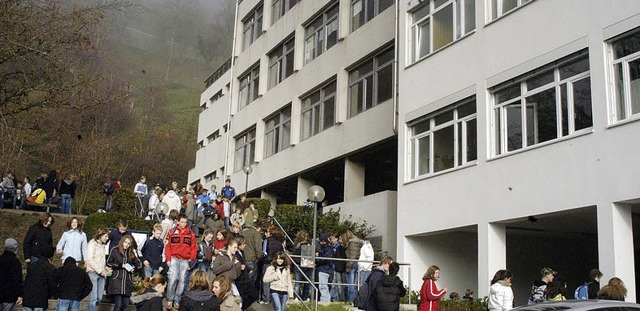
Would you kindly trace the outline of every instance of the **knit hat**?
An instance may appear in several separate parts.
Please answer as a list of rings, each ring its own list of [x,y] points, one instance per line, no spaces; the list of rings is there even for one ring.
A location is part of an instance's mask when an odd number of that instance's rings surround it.
[[[321,234],[320,237],[320,242],[327,242],[328,244],[330,235],[326,233],[325,234]]]
[[[14,252],[17,251],[19,245],[17,241],[13,238],[7,238],[4,245],[5,251],[10,251]]]

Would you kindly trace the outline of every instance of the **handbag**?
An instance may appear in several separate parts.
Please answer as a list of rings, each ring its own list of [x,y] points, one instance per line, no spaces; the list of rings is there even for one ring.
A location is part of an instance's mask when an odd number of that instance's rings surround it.
[[[29,195],[26,199],[26,201],[30,203],[34,203],[35,202],[37,197],[32,195]]]

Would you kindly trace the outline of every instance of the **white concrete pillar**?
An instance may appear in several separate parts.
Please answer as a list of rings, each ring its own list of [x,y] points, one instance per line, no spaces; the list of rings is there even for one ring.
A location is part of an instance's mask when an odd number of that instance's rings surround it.
[[[298,205],[301,205],[308,200],[308,189],[312,186],[313,186],[315,182],[310,180],[305,179],[300,176],[298,177],[297,188],[297,197],[296,201]]]
[[[343,122],[347,120],[349,107],[348,106],[348,96],[336,96],[336,124],[339,125]],[[337,94],[349,94],[349,74],[345,69],[340,69],[337,73]]]
[[[630,205],[615,203],[604,203],[597,206],[598,229],[598,244],[599,268],[604,275],[600,283],[602,287],[614,276],[622,279],[626,286],[628,291],[626,301],[636,302],[636,294],[633,237],[632,217]]]
[[[269,214],[268,216],[273,216],[273,211],[274,213],[277,201],[277,200],[275,196],[263,190],[261,192],[261,198],[269,200],[271,204]]]
[[[341,0],[339,4],[339,14],[338,18],[339,28],[339,40],[341,41],[349,35],[350,31],[351,4],[352,0]]]
[[[354,162],[347,158],[344,165],[345,169],[344,192],[344,201],[347,201],[358,198],[363,197],[365,192],[365,167],[363,163]]]
[[[476,294],[477,297],[489,296],[489,283],[496,271],[506,268],[506,229],[504,224],[478,223],[478,291]]]

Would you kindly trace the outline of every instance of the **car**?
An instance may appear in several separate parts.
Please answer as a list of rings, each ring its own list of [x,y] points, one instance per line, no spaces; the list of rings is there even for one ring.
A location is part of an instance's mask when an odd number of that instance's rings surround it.
[[[512,311],[549,311],[560,310],[583,311],[591,310],[606,311],[640,311],[640,304],[613,300],[565,300],[563,301],[554,301],[522,306],[512,309]]]

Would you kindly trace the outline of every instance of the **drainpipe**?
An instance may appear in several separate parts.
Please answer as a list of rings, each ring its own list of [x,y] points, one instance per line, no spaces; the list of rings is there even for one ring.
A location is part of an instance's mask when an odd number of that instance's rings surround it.
[[[395,27],[394,48],[395,52],[394,63],[394,76],[395,74],[394,82],[393,105],[393,121],[392,130],[397,136],[398,132],[398,103],[399,93],[398,89],[399,83],[399,63],[398,61],[400,48],[398,43],[399,43],[400,28],[399,22],[400,10],[399,1],[395,1],[396,10],[395,15]]]
[[[235,56],[237,36],[237,31],[239,8],[239,4],[241,0],[236,0],[234,23],[232,45],[232,51],[230,69],[229,96],[228,105],[229,113],[227,117],[227,137],[225,145],[225,159],[224,166],[223,175],[225,179],[229,177],[226,173],[229,171],[228,166],[229,158],[228,154],[231,136],[231,119],[233,114],[231,110],[232,108],[233,91],[234,83],[234,72],[235,62],[236,56]]]

